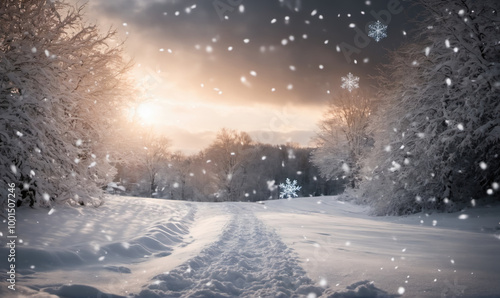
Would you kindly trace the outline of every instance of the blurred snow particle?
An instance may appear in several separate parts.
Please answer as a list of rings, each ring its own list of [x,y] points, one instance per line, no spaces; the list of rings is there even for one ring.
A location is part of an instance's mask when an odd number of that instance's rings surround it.
[[[350,168],[348,164],[347,163],[343,163],[342,166],[342,168],[345,173],[349,173],[350,172]]]
[[[460,220],[464,220],[468,218],[469,216],[466,214],[462,214],[458,217]]]
[[[384,149],[384,151],[389,152],[393,149],[392,148],[390,145],[387,145]]]
[[[262,156],[261,159],[262,160],[266,160],[267,157],[266,156]]]
[[[322,278],[319,283],[320,286],[322,287],[326,287],[328,283],[326,279],[324,278]]]
[[[105,256],[102,256],[98,258],[99,261],[103,261],[105,258]]]
[[[173,187],[176,188],[180,187],[179,186],[179,183],[175,182],[174,184],[173,182]]]
[[[499,190],[500,186],[499,183],[495,182],[493,182],[492,185],[493,190]]]
[[[96,166],[96,162],[95,161],[93,162],[87,167],[91,168],[95,166]]]
[[[351,242],[350,241],[346,241],[345,244],[345,246],[350,246],[351,244]]]
[[[450,78],[446,78],[446,80],[445,81],[448,86],[451,86],[452,82]]]
[[[246,44],[248,44],[250,41],[250,39],[247,38],[242,41]]]
[[[449,261],[453,264],[455,264],[455,261],[452,259]]]
[[[288,39],[282,39],[281,44],[284,46],[288,43]]]
[[[50,52],[47,50],[44,51],[44,52],[47,58],[48,57],[50,56]]]
[[[313,292],[312,292],[308,294],[307,297],[308,298],[317,298],[317,295]]]
[[[80,139],[79,138],[76,142],[76,146],[81,146],[82,144],[82,140]]]
[[[399,295],[403,295],[405,292],[405,288],[403,287],[399,287],[398,289],[398,293]]]
[[[253,77],[257,76],[257,72],[252,70],[250,71],[250,75],[255,76]]]
[[[244,13],[245,12],[245,8],[244,5],[241,4],[239,7],[239,11],[240,13]]]
[[[349,26],[349,28],[354,28],[357,26],[353,23],[350,23]]]
[[[17,167],[15,165],[11,165],[10,167],[11,171],[15,174],[17,174]]]
[[[32,53],[36,53],[37,52],[37,48],[35,47],[34,46],[31,50]]]
[[[52,215],[55,211],[54,207],[53,209],[52,207],[48,213],[48,215]]]
[[[436,226],[437,224],[437,220],[433,220],[432,223],[433,226]]]
[[[479,164],[479,165],[482,170],[486,170],[487,168],[487,164],[483,161],[482,160]]]
[[[47,203],[50,199],[50,197],[47,193],[43,193],[42,198],[43,196],[43,198]]]
[[[493,189],[487,189],[487,191],[486,191],[488,195],[493,195],[494,193]]]
[[[464,129],[464,128],[463,124],[459,123],[457,126],[457,128],[461,131],[465,130]]]
[[[130,248],[130,244],[127,242],[122,242],[121,244],[123,248],[128,249]]]
[[[429,56],[430,52],[430,47],[426,47],[425,50],[425,55],[428,56]]]
[[[288,84],[287,86],[287,90],[292,90],[293,88],[293,84]]]

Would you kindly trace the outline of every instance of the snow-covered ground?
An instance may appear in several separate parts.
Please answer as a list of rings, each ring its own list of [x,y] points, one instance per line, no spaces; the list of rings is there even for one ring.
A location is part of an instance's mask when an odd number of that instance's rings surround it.
[[[367,208],[339,201],[335,197],[303,198],[255,203],[199,203],[110,196],[105,205],[97,209],[85,208],[56,207],[55,212],[25,208],[17,212],[18,247],[16,252],[17,284],[15,293],[7,289],[6,270],[2,269],[0,296],[73,297],[101,297],[124,296],[160,297],[394,297],[401,294],[407,297],[500,297],[500,207],[470,209],[457,214],[419,214],[406,217],[369,217]],[[6,223],[1,226],[0,268],[7,268]]]

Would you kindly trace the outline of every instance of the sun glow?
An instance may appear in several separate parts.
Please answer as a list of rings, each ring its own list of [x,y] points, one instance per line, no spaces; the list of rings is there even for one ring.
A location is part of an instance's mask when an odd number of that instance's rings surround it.
[[[136,110],[137,115],[143,123],[147,124],[151,124],[158,120],[158,107],[152,103],[143,103],[138,106]]]

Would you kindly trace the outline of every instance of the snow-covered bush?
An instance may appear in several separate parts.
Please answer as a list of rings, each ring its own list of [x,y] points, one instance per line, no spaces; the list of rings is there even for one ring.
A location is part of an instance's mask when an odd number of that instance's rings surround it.
[[[128,67],[122,58],[120,45],[116,45],[113,30],[101,36],[96,26],[85,24],[82,19],[81,7],[75,8],[61,1],[13,0],[0,2],[0,115],[0,178],[4,187],[0,188],[2,201],[7,197],[5,184],[14,182],[18,187],[18,198],[23,190],[29,189],[32,195],[23,199],[31,204],[49,205],[54,201],[71,201],[83,203],[102,194],[102,190],[114,175],[114,169],[109,164],[110,159],[106,145],[127,94],[125,74]]]
[[[405,46],[393,53],[392,62],[386,67],[383,80],[384,90],[384,105],[379,111],[376,123],[376,147],[364,172],[371,179],[363,187],[367,196],[374,197],[378,214],[397,214],[410,213],[426,209],[451,210],[474,199],[479,199],[488,193],[499,196],[491,187],[500,175],[500,72],[499,15],[500,3],[494,0],[449,2],[434,0],[420,0],[421,5],[426,9],[420,26],[421,34],[416,42]]]

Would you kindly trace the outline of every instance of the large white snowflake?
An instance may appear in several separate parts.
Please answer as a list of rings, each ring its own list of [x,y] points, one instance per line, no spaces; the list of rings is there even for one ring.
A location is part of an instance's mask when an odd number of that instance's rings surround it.
[[[292,183],[288,177],[285,184],[281,183],[279,186],[280,190],[281,190],[280,194],[280,198],[286,198],[297,197],[297,190],[298,192],[301,188],[302,187],[297,185],[297,181],[295,179]]]
[[[372,37],[377,42],[386,37],[387,37],[387,32],[386,34],[387,29],[387,25],[385,25],[378,20],[378,21],[373,23],[369,25],[369,29],[368,36]]]
[[[359,86],[358,81],[359,83],[359,77],[355,76],[351,73],[350,73],[345,77],[343,77],[341,78],[343,83],[342,82],[341,88],[346,89],[350,92],[355,89],[360,87]]]

